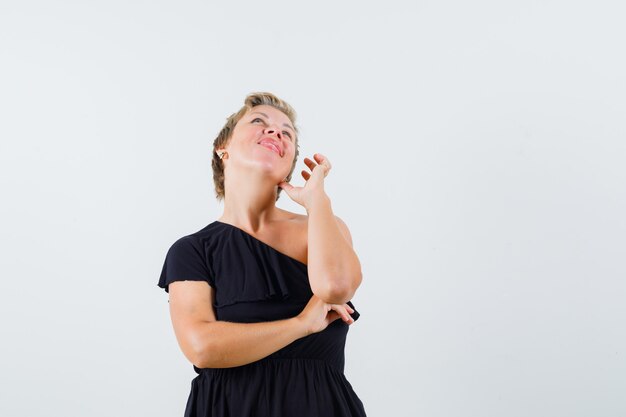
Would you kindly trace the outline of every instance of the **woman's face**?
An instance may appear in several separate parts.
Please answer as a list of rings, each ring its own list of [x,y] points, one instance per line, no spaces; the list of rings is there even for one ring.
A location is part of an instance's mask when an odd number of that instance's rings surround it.
[[[226,148],[228,154],[227,165],[242,165],[248,167],[260,168],[275,178],[277,183],[283,180],[290,172],[295,155],[295,142],[296,134],[290,120],[283,112],[269,105],[260,105],[252,108],[240,119],[234,129],[233,134]]]

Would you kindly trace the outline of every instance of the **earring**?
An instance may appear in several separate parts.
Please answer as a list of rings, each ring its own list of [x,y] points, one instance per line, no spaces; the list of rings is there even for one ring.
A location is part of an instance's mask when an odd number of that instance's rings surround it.
[[[223,159],[224,155],[228,153],[225,151],[217,151],[219,152],[215,152],[217,153],[219,158],[222,159]]]

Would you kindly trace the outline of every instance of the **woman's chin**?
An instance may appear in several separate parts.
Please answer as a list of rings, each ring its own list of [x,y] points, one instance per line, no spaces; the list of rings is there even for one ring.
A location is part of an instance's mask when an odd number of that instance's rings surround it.
[[[270,170],[272,171],[279,170],[283,164],[283,159],[279,156],[271,151],[264,151],[253,155],[254,161],[265,170]]]

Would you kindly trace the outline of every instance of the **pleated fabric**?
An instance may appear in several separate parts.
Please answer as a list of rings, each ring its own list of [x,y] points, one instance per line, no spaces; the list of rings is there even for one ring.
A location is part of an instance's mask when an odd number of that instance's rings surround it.
[[[350,326],[338,318],[323,331],[299,339],[259,361],[241,366],[228,368],[200,368],[193,366],[197,375],[191,382],[191,388],[184,413],[184,417],[219,417],[346,416],[366,416],[363,404],[344,374],[346,337]],[[167,291],[170,282],[183,280],[206,281],[215,291],[214,305],[217,320],[246,323],[280,320],[296,316],[303,310],[313,294],[308,280],[307,265],[282,253],[236,226],[218,221],[214,221],[199,231],[178,239],[168,250],[158,285]],[[360,314],[349,300],[349,304],[355,311],[351,315],[356,323]]]

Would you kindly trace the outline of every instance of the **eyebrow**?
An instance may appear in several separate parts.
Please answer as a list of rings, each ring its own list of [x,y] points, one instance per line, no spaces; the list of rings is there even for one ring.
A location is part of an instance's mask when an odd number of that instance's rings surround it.
[[[269,116],[267,114],[260,112],[256,112],[257,111],[249,113],[252,114],[260,114],[264,116],[269,119]],[[285,123],[282,125],[290,129],[295,133],[295,129],[290,125],[286,123]]]

